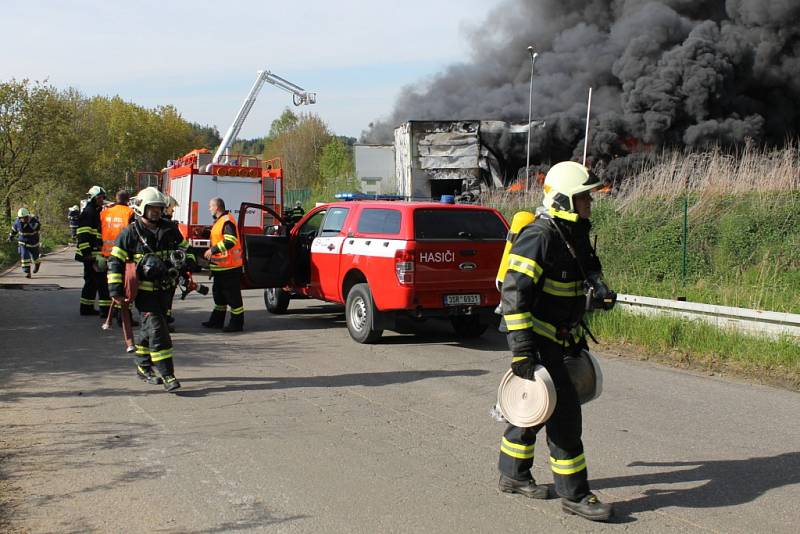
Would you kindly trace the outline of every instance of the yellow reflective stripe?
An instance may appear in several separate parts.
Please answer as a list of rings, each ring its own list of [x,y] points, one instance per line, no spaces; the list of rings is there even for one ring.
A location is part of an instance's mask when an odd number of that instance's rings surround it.
[[[114,246],[111,251],[110,255],[115,257],[119,259],[124,262],[129,259],[129,254],[123,249],[119,247]]]
[[[112,300],[98,300],[98,305],[101,307],[110,307],[112,302]]]
[[[581,454],[574,458],[563,460],[557,460],[551,456],[550,459],[551,469],[555,474],[568,475],[576,473],[586,469],[586,462],[584,454]]]
[[[231,314],[238,315],[243,313],[244,311],[244,306],[237,308],[231,308]]]
[[[528,276],[534,280],[534,283],[538,282],[543,270],[541,266],[539,266],[535,260],[514,254],[510,254],[508,260],[508,269],[514,271],[519,272]]]
[[[123,281],[123,275],[120,273],[113,273],[109,272],[107,275],[107,279],[108,283],[122,283]]]
[[[147,347],[140,345],[136,345],[136,354],[141,355],[148,355],[150,354],[149,347]]]
[[[150,351],[151,361],[156,362],[171,358],[173,354],[173,348],[168,348],[170,349],[165,349],[161,351]]]
[[[186,239],[185,239],[180,243],[179,247],[183,249],[185,249],[189,248],[190,244],[190,242]]]
[[[516,362],[524,360],[529,358],[526,356],[517,356],[512,358],[512,363],[516,363]]]
[[[234,245],[238,243],[238,239],[235,235],[229,234],[225,234],[223,238],[224,241],[228,241],[232,243]]]
[[[578,218],[579,218],[578,214],[560,210],[556,210],[555,208],[548,208],[548,214],[554,217],[560,218],[572,222],[577,222]]]
[[[92,248],[91,247],[90,243],[84,242],[77,245],[79,250]]]
[[[80,303],[84,305],[94,305],[95,301],[92,299],[90,299],[80,298]]]
[[[509,314],[503,316],[509,331],[521,330],[533,327],[533,318],[530,312],[523,312],[525,313]]]
[[[225,240],[221,241],[215,246],[219,249],[218,250],[220,253],[228,251],[227,250],[227,248],[225,244]]]
[[[154,283],[151,281],[140,281],[138,289],[144,291],[155,291]]]
[[[87,233],[93,234],[94,230],[90,227],[84,227],[79,227],[76,232],[76,234],[80,234]]]
[[[212,263],[211,265],[210,263],[210,270],[213,271],[223,271],[233,269],[239,267],[221,267],[216,265]]]
[[[501,452],[509,456],[520,459],[531,459],[534,457],[535,449],[535,445],[524,445],[511,442],[504,437],[503,436],[500,447]]]
[[[223,311],[223,312],[227,310],[227,306],[223,305],[215,305],[214,307],[214,311]]]
[[[545,277],[542,288],[544,292],[555,296],[564,297],[568,297],[583,296],[583,281],[565,282],[556,281]]]

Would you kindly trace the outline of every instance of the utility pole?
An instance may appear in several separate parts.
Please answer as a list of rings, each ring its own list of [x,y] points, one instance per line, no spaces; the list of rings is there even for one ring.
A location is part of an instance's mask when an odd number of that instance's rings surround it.
[[[525,175],[525,187],[526,193],[529,189],[529,183],[530,149],[530,145],[532,114],[532,91],[534,67],[535,60],[538,55],[539,54],[534,52],[534,47],[530,45],[527,49],[530,57],[531,64],[531,68],[529,92],[529,113],[528,122],[527,143],[527,147]]]

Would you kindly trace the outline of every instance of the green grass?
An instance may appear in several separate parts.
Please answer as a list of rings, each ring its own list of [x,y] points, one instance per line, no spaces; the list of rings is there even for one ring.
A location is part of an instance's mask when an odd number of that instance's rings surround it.
[[[707,323],[669,316],[647,316],[635,314],[619,309],[615,309],[610,312],[593,314],[589,321],[590,328],[603,346],[612,345],[624,356],[640,355],[663,362],[685,367],[732,374],[794,389],[800,391],[800,343],[789,337],[784,337],[773,339],[722,329]]]

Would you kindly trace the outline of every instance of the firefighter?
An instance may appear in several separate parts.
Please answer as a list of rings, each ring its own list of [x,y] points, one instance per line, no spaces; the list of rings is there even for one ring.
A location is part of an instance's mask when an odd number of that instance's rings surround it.
[[[80,299],[80,315],[97,315],[94,306],[95,298],[98,297],[99,312],[102,317],[106,317],[111,304],[106,279],[106,263],[102,253],[102,240],[100,215],[107,192],[101,186],[94,186],[86,193],[90,196],[79,218],[77,233],[77,248],[74,259],[83,263],[84,269],[84,284]]]
[[[68,209],[68,222],[70,230],[71,239],[71,243],[77,243],[77,231],[79,224],[79,219],[81,210],[78,205],[74,205]]]
[[[180,271],[192,265],[176,265],[177,250],[185,254],[188,244],[175,223],[161,218],[167,202],[157,188],[149,187],[139,192],[134,201],[135,221],[121,231],[111,251],[108,279],[110,292],[116,304],[121,304],[124,297],[124,275],[126,262],[134,262],[137,267],[138,291],[135,304],[141,315],[140,334],[136,344],[136,375],[142,380],[150,384],[163,384],[166,391],[172,392],[180,387],[179,381],[175,378],[172,341],[168,329],[166,314]],[[191,256],[187,255],[188,262],[192,261]]]
[[[602,503],[590,491],[581,433],[581,405],[563,362],[564,355],[576,353],[586,346],[583,318],[587,307],[587,287],[590,295],[611,294],[602,279],[600,262],[590,243],[591,191],[601,185],[598,179],[583,166],[575,162],[562,162],[553,166],[545,177],[543,206],[537,210],[537,218],[521,230],[512,246],[507,271],[501,287],[503,320],[512,357],[511,370],[521,378],[532,379],[536,364],[543,365],[551,375],[557,391],[557,403],[553,414],[545,424],[527,428],[508,426],[501,440],[499,460],[500,491],[540,499],[549,498],[549,488],[536,484],[531,474],[537,432],[545,426],[556,495],[562,498],[562,510],[597,522],[606,520],[613,514],[611,505]]]
[[[212,292],[215,305],[209,320],[201,324],[209,328],[221,328],[225,332],[237,332],[243,330],[244,309],[241,293],[240,281],[242,273],[242,250],[238,235],[236,221],[226,208],[222,198],[212,198],[209,203],[209,211],[215,221],[211,231],[211,247],[204,253],[204,257],[209,261],[211,271],[214,281]],[[228,325],[224,326],[227,307],[230,307],[231,315]]]
[[[129,225],[134,219],[134,210],[129,206],[130,196],[128,191],[123,189],[117,192],[115,198],[116,202],[103,209],[100,215],[101,221],[101,230],[102,246],[101,253],[107,263],[117,237],[125,227]],[[121,322],[122,307],[114,305],[116,317],[119,325]]]
[[[21,261],[21,266],[26,278],[31,278],[31,268],[34,274],[39,271],[41,263],[40,254],[40,224],[37,218],[31,214],[29,210],[25,207],[18,209],[17,218],[13,224],[8,239],[10,242],[17,238],[18,246],[18,251]]]

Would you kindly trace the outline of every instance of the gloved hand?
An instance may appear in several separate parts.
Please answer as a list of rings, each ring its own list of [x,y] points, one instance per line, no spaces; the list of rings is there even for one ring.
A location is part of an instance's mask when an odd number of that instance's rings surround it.
[[[534,353],[526,357],[522,356],[515,356],[513,357],[517,360],[512,362],[511,367],[513,374],[524,379],[531,380],[534,378],[536,365],[539,364],[539,357],[538,353]],[[517,359],[518,358],[524,358],[522,359]]]

